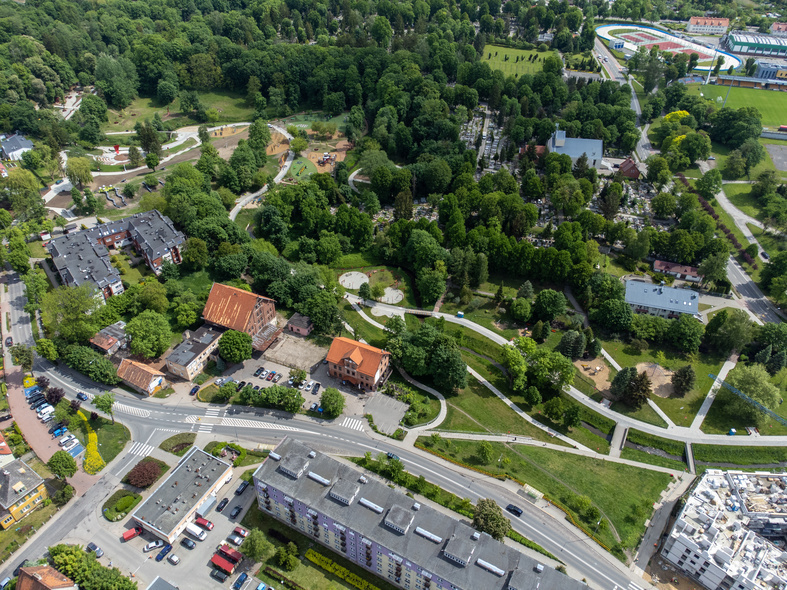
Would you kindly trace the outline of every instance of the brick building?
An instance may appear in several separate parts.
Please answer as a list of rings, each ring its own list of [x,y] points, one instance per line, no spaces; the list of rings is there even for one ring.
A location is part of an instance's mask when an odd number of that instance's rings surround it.
[[[264,351],[276,340],[283,330],[277,328],[275,304],[274,300],[245,290],[218,283],[214,283],[203,311],[203,318],[206,323],[223,328],[248,333],[252,338],[252,345],[255,350]]]

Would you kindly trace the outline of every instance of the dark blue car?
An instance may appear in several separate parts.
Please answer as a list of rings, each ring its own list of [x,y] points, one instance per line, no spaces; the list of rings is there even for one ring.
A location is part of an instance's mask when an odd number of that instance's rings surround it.
[[[172,549],[172,545],[170,544],[166,544],[162,550],[158,553],[155,559],[158,562],[162,561]]]
[[[190,394],[191,395],[195,395],[199,390],[199,386],[195,386],[191,389]]]
[[[239,590],[241,589],[248,578],[248,574],[244,572],[237,578],[232,587],[235,590]]]
[[[86,401],[88,400],[88,396],[83,392],[79,391],[76,396],[79,400]]]

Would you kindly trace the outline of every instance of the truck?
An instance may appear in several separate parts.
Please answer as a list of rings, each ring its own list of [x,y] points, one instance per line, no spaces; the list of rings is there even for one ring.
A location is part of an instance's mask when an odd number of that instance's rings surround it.
[[[185,531],[190,535],[200,541],[205,540],[207,534],[206,531],[200,528],[192,523],[186,525]]]
[[[123,542],[127,542],[136,537],[142,534],[143,530],[141,526],[137,526],[124,532],[122,536]]]
[[[217,552],[223,557],[236,564],[243,560],[243,555],[238,551],[224,543],[219,546]]]
[[[217,569],[229,575],[233,575],[235,568],[235,564],[234,564],[216,552],[211,559],[211,564]]]

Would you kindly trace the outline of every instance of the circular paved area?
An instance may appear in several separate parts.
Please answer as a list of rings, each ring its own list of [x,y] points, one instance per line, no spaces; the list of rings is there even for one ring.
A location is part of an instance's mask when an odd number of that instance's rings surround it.
[[[401,290],[390,287],[386,287],[381,302],[388,304],[397,304],[403,300],[404,295]]]
[[[353,289],[359,289],[362,284],[369,282],[369,278],[364,273],[353,271],[351,272],[347,272],[340,276],[339,281],[344,288]]]

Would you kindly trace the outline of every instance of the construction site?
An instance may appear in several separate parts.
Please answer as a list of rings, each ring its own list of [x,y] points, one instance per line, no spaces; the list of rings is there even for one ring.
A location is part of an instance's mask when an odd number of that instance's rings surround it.
[[[787,475],[755,472],[725,471],[710,469],[698,482],[664,543],[661,555],[678,571],[708,588],[732,588],[744,590],[774,590],[784,588],[787,583],[787,554],[785,550],[785,535],[787,531]]]

